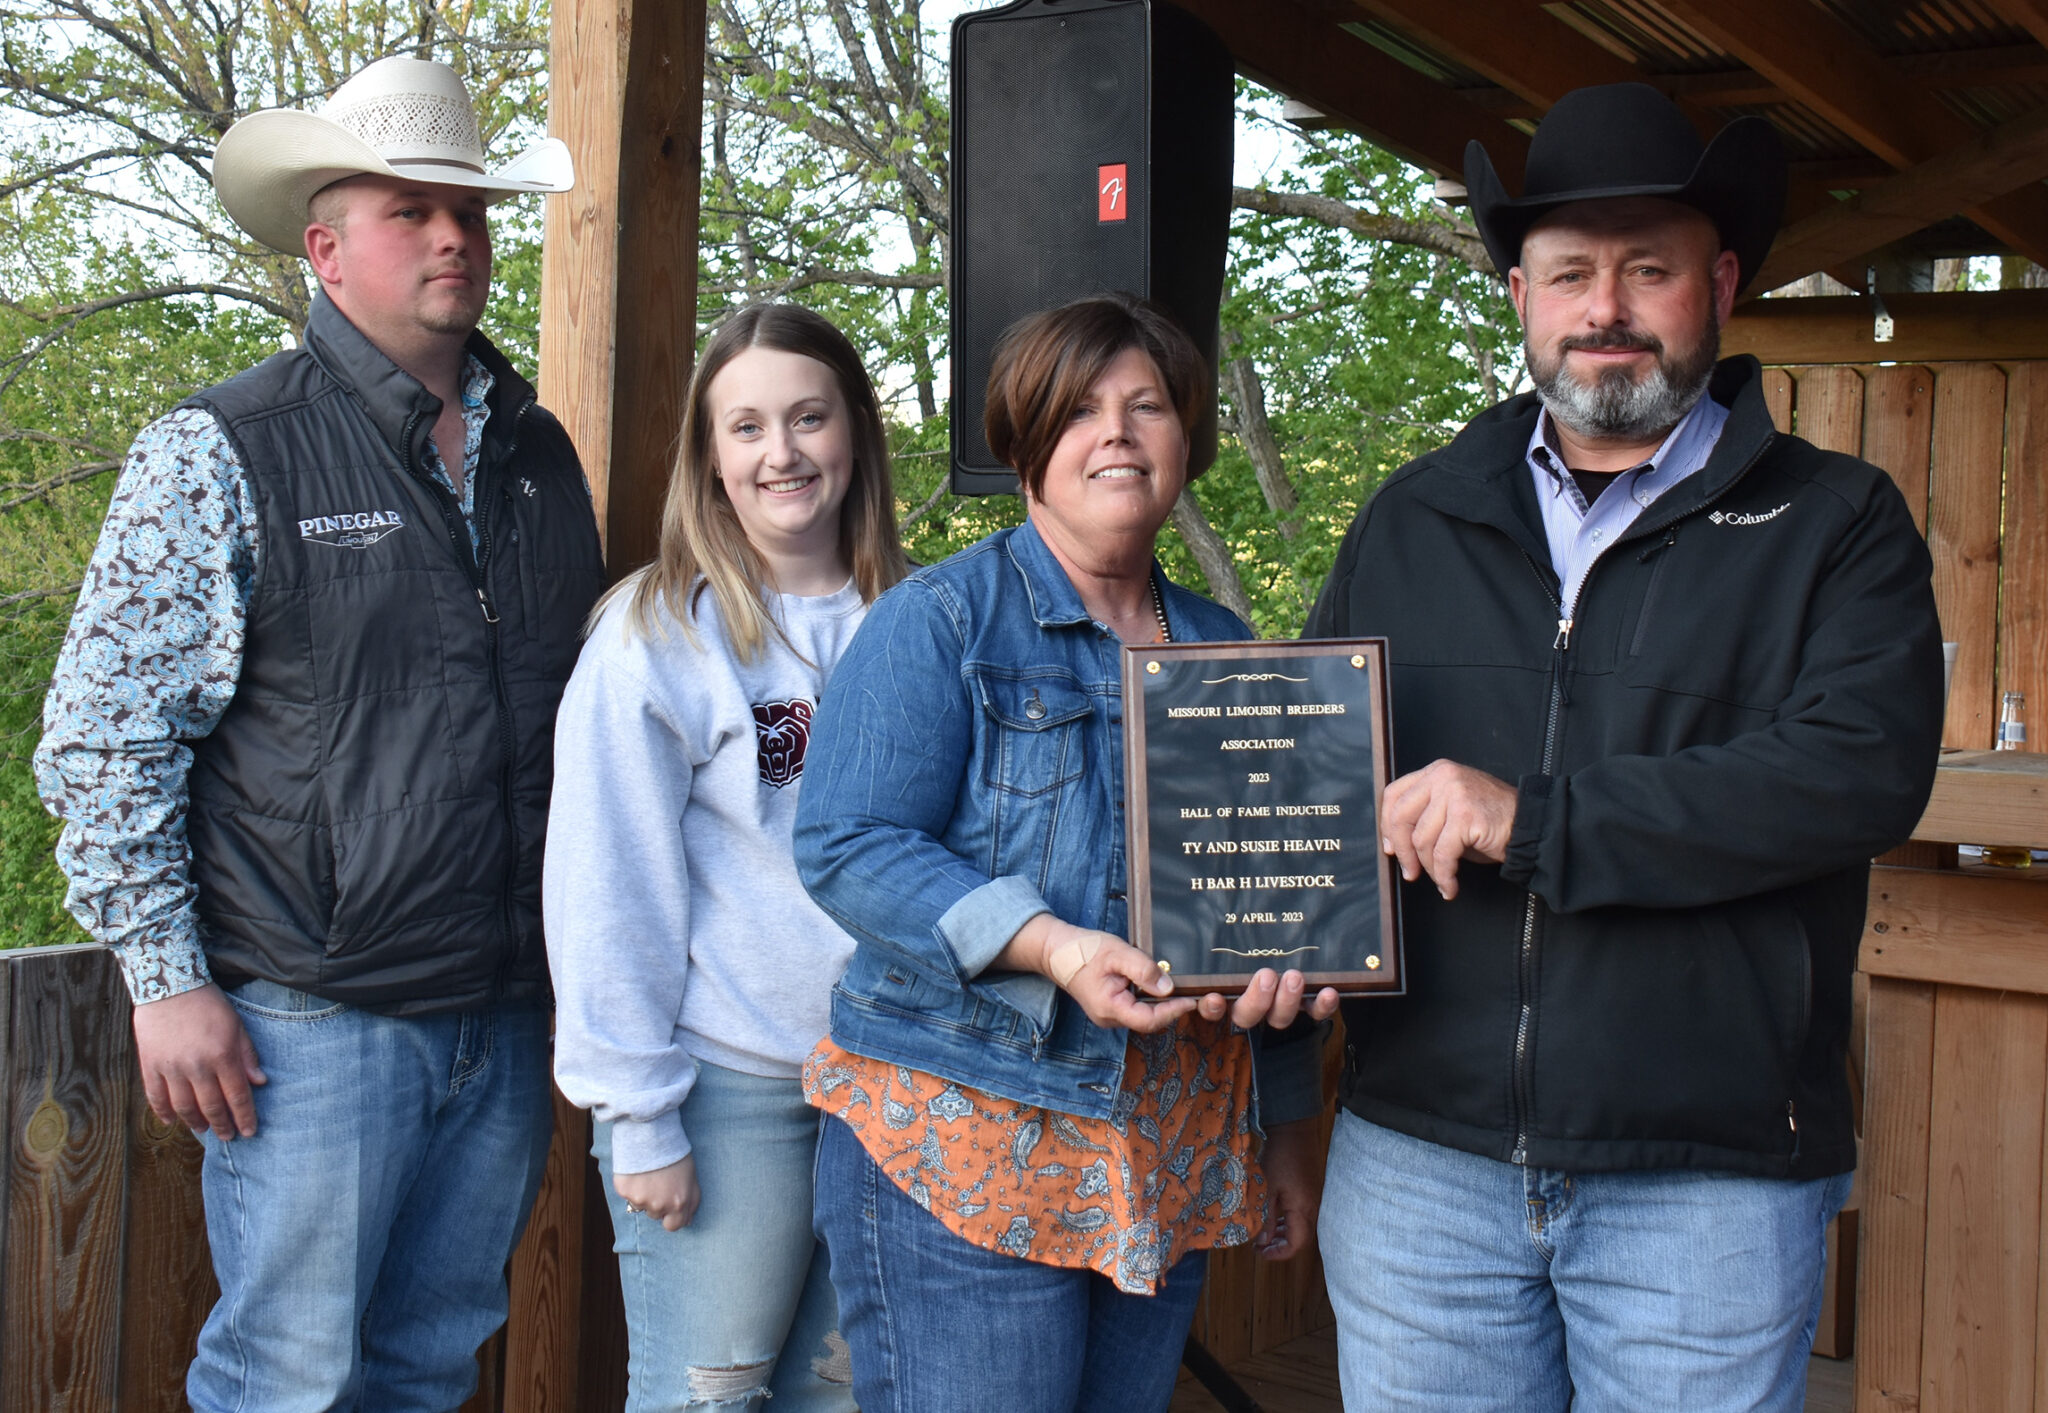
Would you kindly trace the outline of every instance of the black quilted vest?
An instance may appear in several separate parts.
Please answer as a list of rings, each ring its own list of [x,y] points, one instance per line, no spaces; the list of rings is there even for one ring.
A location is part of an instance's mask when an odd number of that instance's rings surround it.
[[[231,705],[210,737],[194,742],[189,832],[204,947],[214,976],[226,986],[253,976],[377,1011],[410,1015],[548,995],[539,898],[556,704],[578,653],[580,625],[603,584],[599,545],[579,462],[566,433],[488,340],[473,335],[468,348],[496,377],[476,471],[477,552],[452,497],[421,469],[440,401],[392,363],[323,296],[317,299],[303,345],[190,399],[219,419],[247,471],[260,521],[260,567],[247,624],[244,664]]]

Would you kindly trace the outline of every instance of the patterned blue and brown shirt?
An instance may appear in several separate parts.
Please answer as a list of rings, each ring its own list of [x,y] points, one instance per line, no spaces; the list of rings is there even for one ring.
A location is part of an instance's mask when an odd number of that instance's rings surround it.
[[[46,806],[64,821],[55,856],[68,881],[67,909],[92,936],[116,950],[135,1003],[154,1002],[210,981],[194,904],[186,830],[191,742],[209,735],[230,703],[241,672],[248,607],[261,563],[260,523],[246,474],[230,441],[210,412],[186,407],[145,427],[130,450],[83,584],[45,703],[43,736],[34,757],[38,790]],[[468,358],[462,394],[465,441],[461,509],[475,549],[474,474],[494,378],[475,357]],[[452,493],[454,482],[430,440],[426,469]]]

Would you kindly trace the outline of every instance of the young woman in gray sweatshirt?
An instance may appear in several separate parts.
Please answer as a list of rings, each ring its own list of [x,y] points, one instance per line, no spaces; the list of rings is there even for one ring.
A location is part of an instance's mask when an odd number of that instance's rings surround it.
[[[854,1408],[824,1252],[811,1237],[811,1169],[818,1121],[799,1089],[800,1063],[826,1031],[829,993],[854,944],[804,893],[789,844],[812,717],[838,659],[875,597],[905,572],[877,397],[850,343],[823,318],[793,305],[755,305],[714,332],[695,370],[656,562],[622,581],[601,604],[561,706],[544,879],[544,914],[557,1003],[556,1080],[571,1102],[592,1109],[620,1260],[629,1332],[630,1411],[712,1402],[753,1407],[773,1395],[777,1411]]]

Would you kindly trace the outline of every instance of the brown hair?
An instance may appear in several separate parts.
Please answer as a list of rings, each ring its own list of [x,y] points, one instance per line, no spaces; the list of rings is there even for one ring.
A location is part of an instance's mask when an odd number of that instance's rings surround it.
[[[996,343],[987,391],[983,430],[997,460],[1017,471],[1025,493],[1036,499],[1054,450],[1071,416],[1103,373],[1126,349],[1140,349],[1154,361],[1185,432],[1194,429],[1207,388],[1207,368],[1199,350],[1170,314],[1157,305],[1120,291],[1079,299],[1027,317],[1008,328]]]
[[[710,383],[740,353],[757,347],[803,355],[831,368],[852,421],[852,480],[840,511],[839,546],[864,601],[871,603],[908,572],[898,534],[890,460],[878,399],[858,354],[843,334],[823,316],[794,304],[762,303],[740,309],[717,328],[707,342],[692,374],[678,452],[664,503],[658,554],[654,562],[619,582],[593,612],[592,622],[615,594],[631,594],[630,626],[644,633],[655,630],[655,604],[664,605],[694,643],[694,591],[700,576],[714,597],[734,651],[742,661],[755,661],[779,628],[764,599],[773,583],[763,560],[747,538],[716,469],[712,452],[713,419],[707,404]]]

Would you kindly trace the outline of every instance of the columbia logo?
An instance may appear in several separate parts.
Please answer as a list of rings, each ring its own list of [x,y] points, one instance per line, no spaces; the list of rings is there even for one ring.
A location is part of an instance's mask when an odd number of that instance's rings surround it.
[[[305,518],[298,521],[301,539],[342,548],[361,549],[369,547],[405,524],[400,511],[388,509]]]
[[[1736,526],[1747,526],[1765,523],[1776,518],[1789,508],[1789,501],[1767,512],[1751,513],[1729,513],[1718,511],[1711,513],[1708,518],[1712,523]]]

